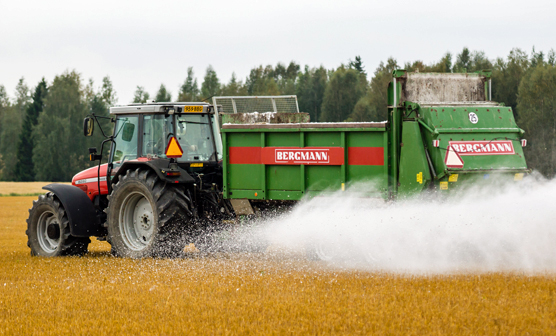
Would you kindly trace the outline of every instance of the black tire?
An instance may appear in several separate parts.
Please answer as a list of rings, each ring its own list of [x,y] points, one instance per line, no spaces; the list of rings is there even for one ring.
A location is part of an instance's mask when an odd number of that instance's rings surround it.
[[[52,192],[50,192],[45,195],[40,195],[37,201],[33,201],[33,205],[29,212],[29,217],[27,220],[27,228],[26,233],[28,237],[27,245],[30,247],[32,256],[43,256],[47,257],[64,256],[81,256],[87,253],[88,246],[90,242],[90,238],[86,237],[75,237],[70,234],[69,220],[65,210],[62,205]]]
[[[112,191],[109,197],[109,203],[107,208],[108,240],[112,246],[112,255],[120,257],[138,258],[159,257],[176,257],[182,255],[186,244],[187,230],[190,226],[190,220],[192,216],[190,199],[177,187],[160,179],[152,170],[138,168],[134,170],[128,170],[120,178],[117,183],[112,185]]]

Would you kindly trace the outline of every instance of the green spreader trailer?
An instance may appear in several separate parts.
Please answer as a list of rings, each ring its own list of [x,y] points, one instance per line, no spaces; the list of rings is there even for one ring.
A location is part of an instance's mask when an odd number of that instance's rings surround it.
[[[369,182],[368,194],[390,199],[412,196],[427,190],[436,190],[446,193],[487,179],[498,178],[519,181],[528,171],[522,147],[527,144],[523,137],[524,131],[518,127],[511,108],[491,100],[490,71],[457,74],[431,73],[411,73],[404,70],[395,70],[388,91],[388,120],[381,122],[310,123],[307,114],[276,117],[272,115],[259,116],[230,114],[222,116],[223,166],[223,198],[240,201],[296,201],[309,196],[349,189],[361,182]]]

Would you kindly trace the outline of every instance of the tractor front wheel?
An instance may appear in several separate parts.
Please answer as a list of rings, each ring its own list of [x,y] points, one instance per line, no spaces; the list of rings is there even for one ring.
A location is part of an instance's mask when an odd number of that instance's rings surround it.
[[[28,237],[28,245],[31,249],[31,255],[36,256],[54,257],[55,256],[81,256],[87,253],[88,246],[90,242],[90,238],[86,237],[75,237],[70,234],[69,220],[62,204],[55,198],[53,193],[50,192],[45,195],[40,195],[38,200],[34,201],[32,207],[29,211],[28,225],[26,233]]]
[[[185,239],[191,216],[190,200],[183,192],[175,186],[160,180],[154,172],[146,169],[127,170],[114,186],[109,198],[107,212],[108,218],[108,240],[112,246],[112,254],[116,256],[134,258],[157,257],[176,257],[182,253],[185,246]]]

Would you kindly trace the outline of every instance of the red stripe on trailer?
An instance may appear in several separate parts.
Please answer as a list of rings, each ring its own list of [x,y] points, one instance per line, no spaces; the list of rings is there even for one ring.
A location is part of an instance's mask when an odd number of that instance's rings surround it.
[[[278,165],[344,165],[344,149],[340,147],[264,147],[229,147],[229,164],[255,164]]]
[[[229,164],[262,164],[261,157],[261,147],[228,147],[229,159]]]
[[[229,147],[229,164],[255,164],[278,165],[342,165],[345,163],[344,156],[344,149],[340,147],[243,147]],[[368,165],[377,166],[384,165],[384,147],[348,147],[348,165]]]
[[[384,147],[348,147],[348,165],[384,165]]]

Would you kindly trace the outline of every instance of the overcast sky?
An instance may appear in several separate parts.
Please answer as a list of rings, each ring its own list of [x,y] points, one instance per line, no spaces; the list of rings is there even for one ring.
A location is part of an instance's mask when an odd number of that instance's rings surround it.
[[[379,63],[392,56],[400,63],[417,60],[429,63],[439,60],[445,52],[459,53],[464,46],[485,52],[489,58],[506,57],[511,48],[518,47],[530,53],[533,46],[545,52],[556,47],[556,2],[541,0],[519,1],[448,1],[391,1],[329,0],[311,1],[251,1],[245,0],[227,1],[205,0],[190,1],[140,0],[130,1],[104,0],[90,1],[0,0],[0,80],[12,98],[19,78],[24,77],[30,87],[35,86],[43,75],[50,84],[55,76],[73,68],[81,73],[85,81],[92,77],[98,86],[104,76],[109,75],[116,89],[119,104],[130,103],[137,85],[143,86],[153,95],[163,82],[175,98],[179,87],[186,77],[187,67],[193,66],[200,85],[206,68],[209,64],[214,67],[221,81],[228,82],[233,71],[243,81],[253,66],[294,61],[302,65],[335,67],[359,54],[368,72],[372,73]]]

